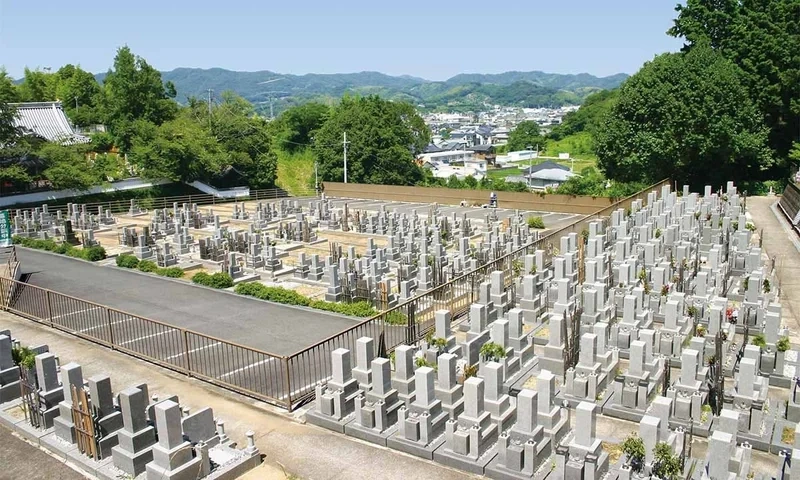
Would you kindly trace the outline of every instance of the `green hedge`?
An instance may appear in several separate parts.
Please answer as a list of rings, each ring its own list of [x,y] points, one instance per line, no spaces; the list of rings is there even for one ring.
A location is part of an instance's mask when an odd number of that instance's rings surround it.
[[[269,287],[259,283],[252,282],[248,282],[237,285],[235,292],[239,294],[250,296],[260,299],[289,305],[310,306],[311,302],[310,299],[294,291],[279,287]]]
[[[51,239],[44,240],[18,236],[14,236],[12,240],[15,245],[33,249],[43,250],[76,258],[80,258],[89,261],[95,262],[106,258],[106,252],[104,248],[100,246],[95,246],[87,248],[78,248],[66,243],[58,243]]]
[[[119,267],[132,269],[137,267],[139,263],[139,259],[135,256],[131,254],[121,254],[116,257],[116,265]]]
[[[255,282],[249,282],[237,285],[235,289],[235,293],[282,304],[304,306],[350,316],[362,317],[370,317],[379,313],[367,302],[358,302],[350,304],[330,302],[319,300],[313,300],[294,291],[280,287],[271,287]]]
[[[542,217],[538,216],[533,216],[535,217],[530,217],[527,219],[527,223],[529,227],[529,228],[538,229],[544,229],[545,225]]]
[[[158,267],[156,263],[146,260],[140,260],[132,254],[122,254],[116,257],[116,265],[122,268],[135,269],[148,273],[155,273],[158,275],[173,278],[180,278],[184,276],[184,271],[179,267],[170,267],[164,268]]]
[[[158,275],[167,277],[172,278],[180,278],[184,276],[184,271],[179,267],[169,267],[165,268],[159,268],[155,273]]]
[[[140,260],[136,268],[141,271],[147,273],[154,273],[158,270],[158,266],[155,262],[147,260]]]
[[[209,274],[205,272],[198,272],[192,279],[193,282],[197,284],[219,289],[229,288],[233,286],[233,279],[229,274],[222,272],[218,272],[213,274]]]

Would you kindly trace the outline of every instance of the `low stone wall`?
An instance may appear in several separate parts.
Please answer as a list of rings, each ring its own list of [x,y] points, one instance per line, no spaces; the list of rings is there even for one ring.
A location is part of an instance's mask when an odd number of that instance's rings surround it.
[[[785,189],[779,203],[780,208],[789,219],[794,227],[797,228],[800,226],[800,187],[793,183],[788,183]]]
[[[71,190],[54,190],[0,197],[0,207],[22,204],[46,203],[61,199],[66,199],[91,194],[107,193],[119,191],[147,188],[154,186],[172,183],[170,180],[147,180],[139,178],[131,178],[106,185],[92,187],[85,191]]]
[[[418,187],[324,182],[324,193],[330,197],[428,203],[436,203],[444,205],[459,205],[463,200],[471,204],[488,204],[490,191],[428,187]],[[615,199],[600,197],[563,195],[538,193],[496,192],[498,197],[498,206],[502,208],[549,212],[580,214],[591,214],[613,204]]]

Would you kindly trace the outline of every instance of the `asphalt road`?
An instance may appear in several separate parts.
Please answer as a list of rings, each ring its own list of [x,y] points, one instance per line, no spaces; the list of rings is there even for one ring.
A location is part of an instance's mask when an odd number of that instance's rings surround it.
[[[85,477],[66,465],[61,461],[12,434],[6,427],[0,425],[0,456],[2,468],[0,472],[0,479],[49,480],[53,479],[66,480],[82,480],[90,477]]]
[[[145,275],[111,267],[103,267],[67,257],[18,248],[17,253],[21,264],[23,277],[31,284],[145,317],[280,355],[290,354],[352,326],[360,320],[310,310],[268,303],[199,287],[186,283],[163,279],[154,275]],[[55,312],[66,321],[75,308],[65,304],[53,306]],[[133,343],[138,337],[132,326],[125,333]],[[100,314],[100,312],[82,312],[81,318]],[[165,348],[169,347],[169,334],[165,337]]]

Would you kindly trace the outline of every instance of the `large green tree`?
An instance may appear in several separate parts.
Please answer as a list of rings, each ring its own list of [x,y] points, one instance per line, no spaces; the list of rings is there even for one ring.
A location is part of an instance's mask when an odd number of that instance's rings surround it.
[[[8,104],[18,101],[18,92],[14,85],[12,80],[4,69],[0,68],[0,148],[12,143],[20,133],[14,122],[16,115],[16,109]]]
[[[561,124],[556,126],[548,136],[555,140],[559,140],[567,136],[586,131],[593,134],[616,102],[619,96],[619,89],[612,90],[604,90],[594,93],[587,97],[578,110],[571,112],[564,116]]]
[[[119,147],[125,152],[131,148],[134,133],[130,125],[136,121],[145,121],[159,125],[174,118],[179,107],[170,97],[174,92],[174,87],[168,89],[163,83],[160,72],[147,63],[145,59],[134,55],[128,46],[118,49],[114,62],[113,68],[109,70],[104,81],[104,92],[102,104],[105,121],[110,127]]]
[[[85,148],[78,146],[64,146],[50,143],[43,146],[36,154],[45,164],[44,176],[50,183],[54,189],[73,189],[82,191],[101,182],[100,178],[92,172],[92,166],[86,156]]]
[[[216,139],[199,123],[184,114],[157,127],[152,124],[150,127],[140,124],[136,131],[128,158],[139,174],[147,178],[158,179],[164,178],[176,181],[208,180],[220,172],[227,163],[226,154],[221,149]]]
[[[269,188],[274,187],[277,171],[277,157],[274,151],[268,122],[262,118],[255,115],[252,105],[241,97],[231,92],[225,92],[222,96],[222,102],[213,108],[210,126],[211,134],[218,140],[222,149],[228,152],[228,163],[244,175],[247,179],[249,186],[255,188]]]
[[[309,102],[301,105],[294,106],[284,111],[273,123],[276,139],[280,147],[289,152],[299,151],[311,143],[314,132],[320,128],[328,117],[331,108],[326,105],[316,102]]]
[[[78,66],[68,64],[58,70],[55,74],[58,80],[56,87],[56,98],[62,101],[64,110],[73,123],[80,126],[84,126],[102,122],[97,104],[102,101],[101,95],[102,90],[92,73],[83,70]]]
[[[18,89],[19,100],[23,102],[35,102],[52,101],[56,99],[56,88],[58,84],[58,78],[55,74],[46,72],[39,70],[32,70],[25,68],[23,81],[19,84]]]
[[[619,99],[597,133],[596,146],[600,166],[609,178],[622,181],[641,181],[654,182],[668,177],[697,186],[705,184],[720,185],[727,180],[757,180],[774,162],[767,144],[768,129],[764,126],[761,115],[751,99],[740,68],[707,45],[698,45],[686,53],[664,54],[645,64],[642,69],[622,85]]]
[[[539,125],[534,121],[527,120],[521,122],[510,132],[508,142],[508,147],[510,151],[516,151],[528,149],[530,147],[534,148],[538,145],[544,147],[544,139],[541,134]]]
[[[412,185],[423,178],[422,170],[415,163],[415,156],[421,153],[430,140],[430,132],[411,104],[388,101],[376,96],[362,97],[344,97],[340,104],[332,109],[328,118],[316,134],[313,148],[319,163],[319,172],[323,180],[342,181],[344,177],[343,150],[343,134],[347,132],[348,148],[348,182],[360,183]]]
[[[800,140],[800,48],[800,0],[689,0],[675,8],[678,14],[673,27],[669,31],[670,35],[685,39],[685,52],[706,44],[726,58],[736,63],[744,72],[743,80],[748,88],[749,96],[754,99],[770,130],[770,145],[782,160],[789,153],[793,142]]]

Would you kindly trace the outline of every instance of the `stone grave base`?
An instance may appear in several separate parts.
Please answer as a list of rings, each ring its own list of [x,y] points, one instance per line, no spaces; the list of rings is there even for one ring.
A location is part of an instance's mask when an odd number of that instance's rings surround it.
[[[602,398],[598,400],[597,399],[581,398],[567,394],[562,387],[555,396],[555,400],[559,402],[565,401],[569,403],[570,408],[575,408],[582,402],[590,402],[596,404],[601,412],[608,401],[610,396],[609,388],[601,392]]]
[[[771,452],[771,442],[774,432],[774,419],[767,417],[764,422],[764,428],[767,430],[762,434],[757,435],[749,432],[738,432],[737,437],[737,443],[748,442],[756,450],[767,452]]]
[[[523,384],[533,375],[534,369],[537,375],[540,370],[538,367],[539,360],[537,356],[533,356],[531,360],[525,365],[521,366],[521,368],[510,377],[506,379],[502,386],[503,393],[515,396],[519,393]]]
[[[3,405],[3,410],[0,414],[0,423],[11,430],[17,433],[27,440],[38,445],[42,445],[41,438],[51,434],[55,431],[53,427],[47,429],[41,430],[34,428],[24,416],[20,409],[21,401],[17,400]]]
[[[614,404],[611,400],[615,396],[615,392],[612,391],[608,399],[602,407],[601,411],[603,415],[638,423],[646,414],[646,410],[628,408],[618,403]]]
[[[236,284],[260,280],[261,276],[259,274],[244,272],[244,274],[238,277],[233,280],[234,285],[238,285]]]
[[[399,432],[397,434],[388,439],[387,446],[394,449],[422,458],[432,460],[434,455],[434,451],[443,445],[445,441],[445,437],[444,432],[425,447],[417,442],[412,442],[401,436]]]
[[[779,375],[771,374],[769,377],[769,385],[788,389],[792,388],[793,384],[792,378],[783,375]]]
[[[113,460],[110,455],[106,458],[96,461],[88,456],[83,454],[76,448],[75,448],[67,452],[68,461],[82,470],[97,478],[101,478],[101,472],[109,471],[109,466],[113,466]]]
[[[542,370],[547,370],[554,374],[557,377],[563,377],[566,369],[563,359],[553,359],[540,356],[539,359],[539,368]]]
[[[555,445],[556,446],[561,444],[570,432],[570,426],[568,422],[567,415],[562,413],[560,421],[551,429],[544,428],[545,435],[549,436],[551,440],[551,446]]]
[[[271,273],[273,277],[292,274],[293,275],[296,270],[296,267],[292,266],[286,266],[284,265],[282,269],[269,272]]]
[[[209,450],[209,456],[213,463],[220,466],[213,470],[205,479],[224,480],[233,480],[261,464],[261,456],[258,452],[254,455],[249,454],[243,450],[237,450],[227,445],[217,445]]]
[[[73,459],[69,454],[74,451],[77,451],[77,445],[65,441],[55,435],[55,433],[51,433],[40,438],[40,445],[53,454],[66,461]]]
[[[795,446],[791,445],[782,441],[783,428],[789,428],[793,433],[795,428],[796,423],[780,418],[775,421],[775,422],[771,438],[769,453],[777,454],[784,450],[791,452]]]
[[[706,438],[710,436],[710,432],[713,421],[713,417],[710,413],[704,424],[697,420],[693,421],[693,434]],[[679,426],[683,427],[688,432],[690,422],[670,417],[670,428],[674,429]]]
[[[476,460],[472,460],[456,454],[446,449],[446,445],[443,445],[434,452],[434,461],[455,468],[480,475],[484,475],[486,467],[489,463],[497,454],[497,444],[495,443],[480,457]]]
[[[505,391],[511,396],[516,397],[524,387],[524,385],[531,377],[535,377],[539,374],[541,370],[537,364],[536,368],[529,371],[524,375],[519,376],[514,382],[510,384],[507,381],[503,386]]]
[[[354,420],[355,418],[354,412],[347,415],[341,420],[337,420],[325,415],[317,413],[314,409],[315,405],[304,415],[307,422],[336,432],[344,434],[346,425]]]
[[[387,439],[397,431],[397,423],[391,426],[383,432],[378,432],[373,429],[364,427],[360,425],[355,421],[352,421],[344,426],[344,434],[372,443],[382,446],[387,446]]]
[[[543,480],[551,474],[552,455],[549,455],[542,463],[532,476],[511,470],[499,465],[500,459],[498,455],[489,463],[485,469],[485,476],[495,480]]]

